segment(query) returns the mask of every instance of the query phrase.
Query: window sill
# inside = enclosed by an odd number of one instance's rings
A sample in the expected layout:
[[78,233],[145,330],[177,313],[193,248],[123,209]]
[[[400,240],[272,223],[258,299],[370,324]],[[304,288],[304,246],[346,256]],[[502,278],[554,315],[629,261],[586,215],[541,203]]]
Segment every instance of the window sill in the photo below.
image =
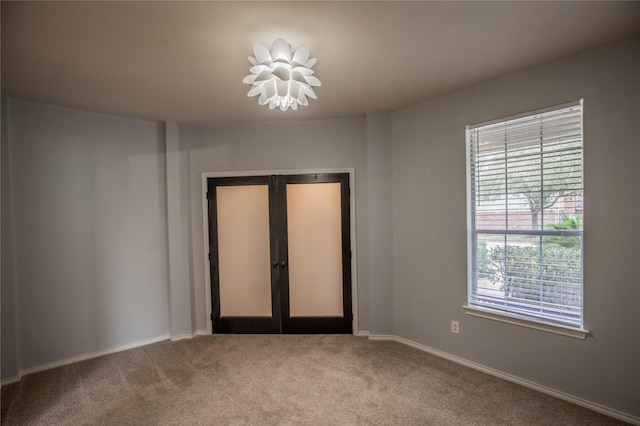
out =
[[463,308],[466,314],[478,317],[497,321],[548,332],[584,340],[590,331],[581,329],[562,326],[548,323],[538,322],[523,318],[514,316],[508,316],[503,313],[487,309],[482,309],[474,306],[464,305]]

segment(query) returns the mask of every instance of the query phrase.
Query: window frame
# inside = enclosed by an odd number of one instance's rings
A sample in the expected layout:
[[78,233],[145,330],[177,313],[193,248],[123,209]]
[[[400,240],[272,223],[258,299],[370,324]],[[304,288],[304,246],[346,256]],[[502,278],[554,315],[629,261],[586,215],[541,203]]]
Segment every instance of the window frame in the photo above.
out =
[[[581,276],[580,319],[579,327],[538,316],[531,316],[509,309],[505,305],[497,309],[481,304],[474,303],[471,299],[479,297],[474,291],[477,286],[477,271],[476,264],[478,231],[475,226],[477,216],[475,210],[472,171],[474,160],[471,147],[472,139],[470,135],[473,130],[483,127],[523,119],[569,108],[580,107],[581,160],[583,159],[584,147],[584,133],[583,124],[584,110],[583,99],[576,101],[540,109],[467,126],[465,130],[466,166],[467,200],[467,302],[463,307],[466,314],[473,316],[521,326],[581,339],[585,339],[590,332],[584,328],[584,270],[582,266],[584,261],[584,247],[580,248]],[[582,162],[581,171],[584,177],[584,162]],[[528,233],[523,231],[523,235],[535,235],[532,232]],[[581,240],[583,235],[583,229],[580,233]],[[506,162],[510,157],[505,157]],[[540,230],[534,233],[539,234]],[[584,184],[582,180],[582,188]]]

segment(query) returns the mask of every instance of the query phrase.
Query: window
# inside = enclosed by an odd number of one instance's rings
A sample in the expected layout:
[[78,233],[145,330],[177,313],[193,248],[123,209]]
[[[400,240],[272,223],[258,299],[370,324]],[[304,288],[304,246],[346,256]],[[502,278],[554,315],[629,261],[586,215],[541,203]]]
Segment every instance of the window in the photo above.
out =
[[469,275],[468,310],[487,312],[489,317],[505,318],[510,323],[514,318],[530,324],[545,324],[551,327],[583,330],[583,280],[582,256],[583,250],[582,105],[580,101],[573,103],[501,120],[467,127],[468,172]]

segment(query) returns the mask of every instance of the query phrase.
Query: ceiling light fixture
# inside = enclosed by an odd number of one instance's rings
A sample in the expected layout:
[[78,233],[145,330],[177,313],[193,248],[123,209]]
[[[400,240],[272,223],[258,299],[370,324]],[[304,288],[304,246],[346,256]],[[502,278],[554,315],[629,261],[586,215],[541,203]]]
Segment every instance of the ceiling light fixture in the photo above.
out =
[[307,96],[317,99],[312,87],[321,85],[320,81],[313,75],[314,71],[310,69],[316,64],[316,58],[309,58],[309,50],[307,46],[300,46],[293,53],[289,42],[279,37],[273,43],[270,49],[259,43],[254,44],[254,51],[255,57],[249,56],[248,58],[251,63],[250,74],[243,79],[243,83],[253,85],[247,94],[250,98],[259,94],[259,105],[268,105],[271,110],[278,107],[284,112],[290,107],[296,111],[299,105],[308,106]]

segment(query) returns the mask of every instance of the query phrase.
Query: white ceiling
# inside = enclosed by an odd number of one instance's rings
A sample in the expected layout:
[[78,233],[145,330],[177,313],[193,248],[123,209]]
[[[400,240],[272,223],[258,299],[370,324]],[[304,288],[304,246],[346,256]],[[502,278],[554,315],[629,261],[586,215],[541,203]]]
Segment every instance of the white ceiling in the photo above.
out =
[[[334,118],[394,110],[509,73],[548,62],[610,42],[640,34],[640,2],[395,2],[239,2],[2,2],[2,91],[14,97],[88,110],[162,121],[205,122]],[[270,110],[245,95],[250,87],[241,82],[251,66],[246,56],[253,55],[254,42],[270,45],[276,37],[285,37],[295,48],[306,43],[318,61],[314,69],[323,86],[316,89],[318,99],[295,111]]]

